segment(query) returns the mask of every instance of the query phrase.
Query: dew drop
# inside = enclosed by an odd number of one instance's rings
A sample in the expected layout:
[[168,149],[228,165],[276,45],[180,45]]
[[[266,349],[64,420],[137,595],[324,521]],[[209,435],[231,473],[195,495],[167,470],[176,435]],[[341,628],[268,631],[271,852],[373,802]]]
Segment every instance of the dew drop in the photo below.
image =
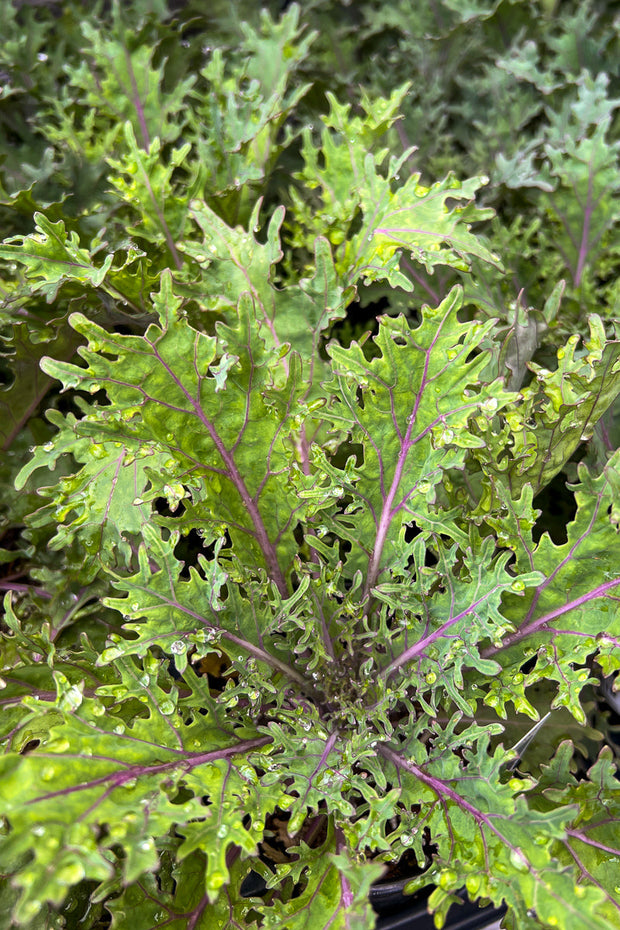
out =
[[58,704],[64,709],[75,710],[81,706],[83,699],[83,695],[77,687],[73,686],[66,691],[62,696]]
[[100,664],[106,664],[116,659],[121,654],[121,650],[115,647],[104,649],[100,656],[99,661]]
[[510,860],[513,866],[520,871],[529,871],[529,864],[527,859],[521,850],[515,847],[510,854]]

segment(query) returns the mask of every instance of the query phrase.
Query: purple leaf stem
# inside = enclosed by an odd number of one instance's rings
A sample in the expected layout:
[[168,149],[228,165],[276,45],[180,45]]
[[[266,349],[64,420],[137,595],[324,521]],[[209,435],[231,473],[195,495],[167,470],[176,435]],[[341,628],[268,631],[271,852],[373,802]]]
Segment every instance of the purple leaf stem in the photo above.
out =
[[16,437],[20,434],[26,423],[37,409],[48,392],[52,381],[52,378],[41,378],[42,372],[39,371],[36,378],[37,390],[30,404],[22,413],[21,417],[15,423],[12,429],[7,432],[5,439],[1,447],[2,451],[7,451],[11,446]]
[[337,740],[339,733],[337,729],[329,736],[320,759],[315,769],[310,777],[310,781],[322,769],[328,758]]
[[266,528],[256,502],[251,496],[235,462],[232,454],[228,452],[213,425],[208,419],[200,407],[198,409],[200,418],[208,430],[217,448],[225,463],[232,481],[236,488],[250,516],[256,532],[256,537],[265,558],[269,575],[283,597],[287,597],[289,593],[285,579],[278,562],[276,551],[269,539]]
[[503,649],[508,648],[529,635],[545,628],[551,620],[581,606],[598,597],[605,596],[610,589],[620,585],[620,577],[606,582],[586,594],[555,609],[506,636],[502,642],[501,646],[488,646],[480,653],[483,658],[491,657]]
[[[528,866],[530,874],[535,880],[544,885],[547,892],[565,905],[565,901],[551,891],[545,879],[526,859],[521,849],[510,841],[492,821],[491,816],[471,804],[445,782],[429,774],[417,765],[386,745],[381,745],[376,749],[386,759],[394,765],[397,770],[404,769],[432,790],[444,805],[446,801],[450,801],[471,816],[477,823],[481,831],[481,836],[485,849],[485,858],[487,846],[482,827],[486,828],[501,840],[514,856]],[[498,820],[505,819],[509,821],[510,817],[506,815],[496,814]]]
[[310,688],[310,683],[301,675],[285,663],[279,660],[266,651],[255,646],[246,640],[236,635],[225,630],[221,630],[222,636],[229,641],[235,643],[241,648],[255,656],[260,661],[278,670],[289,679],[293,680],[306,691]]
[[[620,855],[620,849],[617,847],[610,847],[606,845],[588,838],[580,831],[570,829],[566,831],[568,835],[573,837],[583,843],[615,856]],[[594,824],[593,826],[598,826],[598,824]],[[620,904],[618,906],[620,909]]]
[[[134,70],[128,50],[125,49],[126,62],[130,81],[133,100],[139,124],[141,137],[141,148],[148,153],[150,146],[150,138],[143,105],[141,101]],[[169,227],[162,209],[158,203],[154,193],[147,173],[143,169],[141,161],[137,160],[139,168],[165,237],[166,243],[178,270],[182,269],[183,263],[179,256]]]
[[[431,431],[438,423],[445,422],[446,416],[469,409],[477,409],[478,403],[464,404],[445,414],[439,416],[425,427],[415,438],[411,437],[426,384],[430,359],[435,342],[439,335],[443,321],[439,325],[435,336],[426,352],[423,374],[412,412],[408,418],[408,424],[406,433],[402,440],[401,449],[390,488],[386,496],[379,521],[372,556],[370,560],[363,596],[369,597],[380,572],[380,564],[383,550],[391,522],[395,514],[408,500],[410,493],[395,505],[394,501],[400,484],[407,456],[411,448]],[[399,427],[395,424],[397,432]]]
[[380,673],[380,677],[387,679],[398,669],[423,652],[433,643],[444,635],[445,631],[462,619],[476,610],[478,606],[486,601],[497,590],[497,586],[470,605],[454,617],[450,618],[446,621],[436,630],[421,639],[395,659],[385,668]]
[[595,430],[603,444],[606,450],[613,452],[615,449],[615,445],[611,439],[610,433],[607,427],[607,421],[609,421],[611,426],[611,419],[609,415],[609,411],[607,411],[601,418],[595,426]]
[[411,440],[411,433],[422,398],[427,378],[432,347],[441,329],[441,324],[438,329],[434,340],[426,353],[420,387],[409,422],[406,434],[402,443],[391,486],[384,503],[379,521],[373,552],[369,565],[363,596],[368,597],[377,580],[383,548],[393,516],[392,507],[401,479],[406,459],[410,448],[421,437]]
[[574,282],[576,287],[580,286],[581,279],[586,262],[589,246],[588,238],[589,238],[591,218],[592,214],[592,171],[590,171],[588,182],[588,188],[587,205],[584,211],[584,216],[581,239],[579,248],[577,265],[575,273]]
[[53,595],[40,587],[29,584],[13,582],[9,580],[2,580],[0,583],[0,590],[5,590],[17,593],[26,593],[30,592],[45,599],[50,599]]
[[[620,912],[620,903],[609,894],[604,887],[587,868],[583,863],[578,855],[568,842],[566,845],[568,851],[574,860],[582,875],[603,892],[610,903]],[[596,843],[589,840],[577,831],[571,830],[566,830],[567,834],[588,845],[594,846],[602,851],[610,853],[616,857],[620,854],[620,849],[608,847],[603,844]]]
[[228,847],[225,858],[226,866],[229,870],[233,866],[234,862],[238,859],[241,851],[241,849],[237,844],[232,844]]
[[205,892],[200,902],[193,910],[187,924],[187,930],[193,930],[198,926],[204,911],[210,902],[207,894]]
[[419,284],[420,284],[429,295],[435,306],[441,302],[442,298],[439,293],[431,288],[430,286],[414,268],[412,264],[404,257],[401,260],[403,266],[408,272],[411,277]]
[[185,917],[189,915],[183,914],[180,915],[172,911],[166,902],[162,901],[154,896],[144,885],[142,882],[138,881],[137,886],[141,891],[146,899],[153,902],[167,912],[169,916],[163,923],[160,923],[160,927],[164,926],[172,920],[180,916]]
[[233,453],[226,448],[213,423],[207,416],[200,402],[199,396],[193,398],[173,370],[159,353],[155,344],[150,342],[155,356],[184,395],[193,409],[196,415],[207,430],[228,471],[229,476],[236,488],[249,514],[255,529],[255,537],[263,553],[269,575],[276,585],[281,595],[286,598],[289,593],[287,584],[283,573],[279,565],[276,550],[270,540],[256,501],[251,496],[235,461]]
[[[91,789],[101,785],[109,785],[106,794],[133,779],[165,772],[179,768],[190,771],[195,767],[239,754],[243,754],[272,742],[272,738],[267,735],[241,741],[232,746],[206,752],[198,752],[171,750],[177,758],[167,762],[150,765],[135,764],[127,767],[122,772],[113,772],[92,780],[41,795],[26,802],[29,805]],[[51,753],[38,753],[40,757],[56,759],[58,755]]]
[[464,799],[445,782],[427,773],[417,765],[386,745],[379,745],[376,750],[398,770],[403,769],[407,771],[433,791],[441,801],[450,800],[463,810],[472,815],[479,825],[484,825],[488,828],[512,849],[511,845],[492,823],[490,817]]
[[[342,871],[339,876],[341,892],[341,900],[344,907],[347,908],[351,906],[354,899],[354,895],[349,881]],[[348,844],[343,831],[341,827],[336,827],[335,831],[336,849],[337,853],[346,852],[348,848]],[[346,926],[349,927],[348,917]]]
[[[218,631],[224,638],[250,653],[258,660],[278,670],[288,678],[294,681],[300,686],[307,690],[309,686],[308,681],[288,665],[258,646],[239,636],[208,621],[202,614],[187,607],[172,599],[163,596],[155,592],[146,585],[142,587],[136,584],[132,586],[137,591],[142,590],[152,596],[158,596],[160,602],[181,611],[209,628]],[[179,635],[178,630],[174,630],[168,635],[176,639]],[[117,576],[121,582],[123,579]]]
[[133,95],[133,100],[139,124],[142,137],[142,146],[145,151],[148,151],[150,144],[150,138],[143,105],[141,101],[134,70],[129,50],[125,47],[124,52],[127,69]]
[[588,878],[588,880],[602,891],[614,905],[616,908],[620,910],[620,905],[607,895],[603,886],[588,870],[574,850],[567,844],[568,850],[580,871],[582,876]]
[[164,212],[160,206],[154,193],[147,173],[143,168],[140,161],[139,165],[142,176],[161,227],[169,250],[175,263],[177,270],[179,270],[183,267],[183,263],[179,255],[171,233],[170,228],[165,218]]

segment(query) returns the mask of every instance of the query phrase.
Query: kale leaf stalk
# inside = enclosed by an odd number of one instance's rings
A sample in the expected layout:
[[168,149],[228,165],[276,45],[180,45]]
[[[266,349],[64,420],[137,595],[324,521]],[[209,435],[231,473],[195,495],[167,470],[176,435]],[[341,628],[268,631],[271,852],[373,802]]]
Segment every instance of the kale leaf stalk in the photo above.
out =
[[211,439],[227,470],[228,475],[236,488],[253,524],[255,537],[264,555],[268,573],[282,596],[286,597],[289,593],[287,584],[278,560],[276,550],[270,539],[257,503],[248,490],[244,479],[237,465],[232,451],[227,449],[213,422],[207,415],[198,397],[193,397],[182,381],[158,351],[156,345],[152,344],[153,353],[170,377],[187,399],[198,418],[208,432]]
[[[394,508],[394,503],[402,478],[407,456],[412,446],[427,432],[426,430],[415,439],[411,440],[411,435],[423,394],[423,388],[427,379],[430,357],[430,350],[425,357],[422,384],[416,397],[412,413],[408,419],[408,425],[406,433],[402,440],[401,447],[390,488],[385,498],[378,524],[375,543],[369,565],[363,593],[364,597],[370,598],[371,591],[376,583],[381,570],[381,561],[387,536],[396,511],[400,508],[400,503]],[[399,432],[398,424],[395,422],[396,431]],[[383,483],[383,473],[381,477]]]
[[[600,585],[583,595],[543,615],[535,620],[531,620],[512,633],[504,637],[501,645],[491,645],[480,651],[480,655],[484,658],[491,657],[522,640],[532,634],[540,631],[555,632],[549,625],[551,621],[576,609],[599,597],[609,597],[608,591],[620,585],[620,578],[615,578]],[[583,632],[582,637],[590,637],[591,633]],[[616,643],[618,641],[613,637],[607,637]],[[530,618],[532,611],[531,609],[526,620]],[[570,631],[575,635],[574,631]]]

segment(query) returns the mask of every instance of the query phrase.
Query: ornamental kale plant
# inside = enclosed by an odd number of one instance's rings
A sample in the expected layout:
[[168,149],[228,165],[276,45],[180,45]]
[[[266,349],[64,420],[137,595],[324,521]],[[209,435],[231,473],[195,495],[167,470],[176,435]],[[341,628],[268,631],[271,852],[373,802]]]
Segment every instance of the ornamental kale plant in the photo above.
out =
[[[412,146],[399,147],[399,113],[412,105],[408,82],[383,95],[367,86],[352,100],[321,85],[332,59],[308,24],[341,21],[339,4],[313,3],[302,23],[299,7],[230,19],[229,3],[209,14],[136,6],[94,12],[79,29],[76,9],[16,9],[6,3],[8,88],[19,101],[2,178],[3,393],[3,589],[6,593],[0,639],[3,756],[0,760],[0,912],[3,928],[314,928],[374,928],[370,890],[398,861],[407,864],[407,893],[425,891],[438,928],[462,899],[507,904],[506,930],[603,930],[620,925],[620,789],[608,721],[597,705],[598,684],[620,668],[620,460],[613,417],[620,386],[620,342],[609,307],[589,304],[573,333],[569,322],[587,301],[588,259],[614,258],[609,198],[620,177],[607,157],[586,237],[575,251],[572,230],[585,220],[560,206],[611,125],[615,102],[585,74],[565,86],[568,142],[541,127],[537,189],[562,232],[558,261],[574,278],[549,282],[549,240],[542,240],[547,290],[539,307],[502,303],[515,228],[486,205],[487,176],[423,178]],[[548,524],[542,495],[565,472],[574,506],[560,535]],[[65,46],[27,82],[22,35],[42,50],[46,28],[62,30]],[[537,21],[531,4],[491,4],[471,16],[480,25],[516,6],[524,29]],[[582,114],[586,94],[597,95],[604,120],[594,130]],[[371,41],[373,4],[359,5]],[[448,29],[458,47],[464,20]]]

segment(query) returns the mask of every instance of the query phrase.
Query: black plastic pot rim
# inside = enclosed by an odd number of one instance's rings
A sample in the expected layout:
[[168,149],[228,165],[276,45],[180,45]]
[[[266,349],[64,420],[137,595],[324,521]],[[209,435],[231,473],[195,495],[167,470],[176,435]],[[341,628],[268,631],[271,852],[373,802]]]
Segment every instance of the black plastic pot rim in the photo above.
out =
[[[379,883],[371,888],[370,900],[378,916],[376,930],[436,930],[433,918],[426,907],[434,886],[429,886],[422,892],[409,896],[404,893],[404,889],[411,878],[387,883]],[[497,907],[492,905],[480,907],[469,901],[463,889],[463,905],[452,905],[443,930],[495,930],[498,921],[506,912],[505,906]],[[244,897],[260,896],[267,889],[264,880],[257,872],[250,872],[243,883],[241,892]]]
[[[407,880],[375,886],[371,891],[370,899],[379,915],[375,930],[436,930],[434,920],[427,908],[427,902],[433,889],[431,886],[420,901],[420,895],[415,895],[415,902],[407,902],[407,896],[402,892]],[[495,930],[499,920],[506,912],[506,906],[496,907],[492,904],[480,907],[468,899],[463,888],[462,894],[463,904],[453,905],[449,912],[443,930]]]

